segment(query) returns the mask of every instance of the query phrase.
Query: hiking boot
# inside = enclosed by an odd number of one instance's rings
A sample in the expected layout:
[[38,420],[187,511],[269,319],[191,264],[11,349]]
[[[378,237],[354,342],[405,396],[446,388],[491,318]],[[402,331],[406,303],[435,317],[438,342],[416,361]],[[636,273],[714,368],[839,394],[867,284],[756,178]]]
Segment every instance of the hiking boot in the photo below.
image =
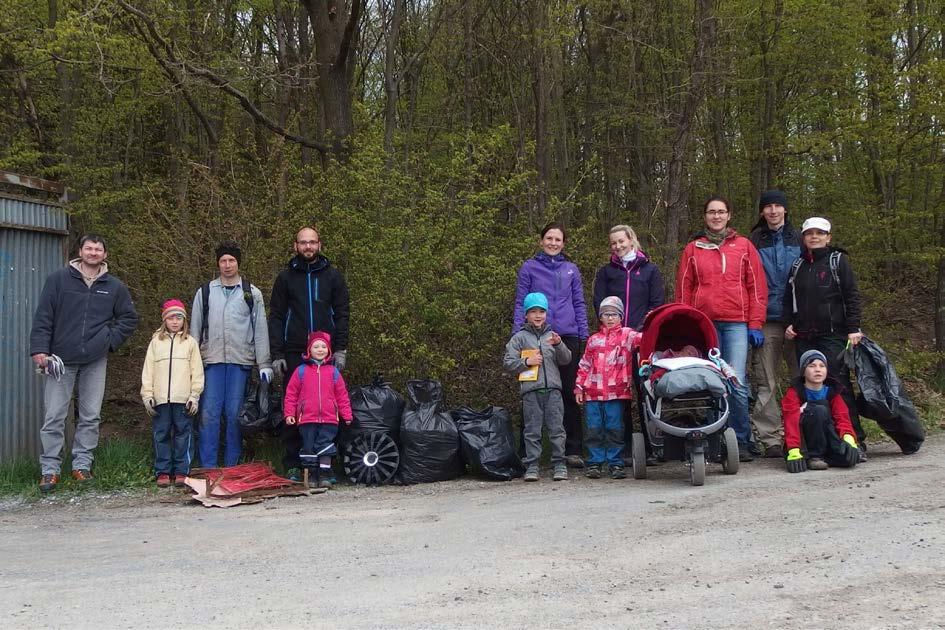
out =
[[171,485],[171,481],[170,476],[166,473],[159,473],[156,478],[156,485],[160,488],[166,488]]
[[738,443],[739,462],[751,462],[754,460],[754,456],[751,452],[747,444]]
[[286,474],[286,478],[291,481],[298,483],[302,481],[302,474],[300,468],[290,468]]
[[553,481],[558,481],[567,480],[569,476],[566,464],[558,464],[554,466],[553,475]]
[[624,467],[620,465],[612,465],[609,470],[611,479],[626,479],[626,473]]
[[810,458],[808,461],[807,466],[809,470],[827,470],[828,466],[827,462],[820,458]]
[[599,464],[591,464],[586,466],[585,472],[585,476],[590,479],[597,479],[601,478],[602,474],[602,466]]
[[336,480],[329,469],[323,469],[319,471],[317,479],[318,478],[317,487],[322,488],[330,489],[336,482]]
[[188,475],[181,473],[177,473],[173,478],[173,482],[174,486],[178,488],[182,488],[186,486],[185,481]]
[[524,475],[524,482],[537,482],[539,479],[539,470],[537,466],[530,466],[526,471]]
[[72,478],[81,484],[93,481],[93,477],[90,470],[84,469],[72,470]]
[[765,448],[764,455],[765,458],[780,459],[784,458],[785,454],[783,448],[779,445],[773,445]]
[[751,454],[756,457],[762,456],[763,452],[762,447],[756,442],[753,441],[748,443],[748,449]]
[[582,468],[586,465],[582,457],[578,455],[567,455],[565,459],[566,466],[570,468]]
[[59,481],[59,474],[43,474],[39,483],[39,488],[42,493],[47,493],[53,491],[56,487]]

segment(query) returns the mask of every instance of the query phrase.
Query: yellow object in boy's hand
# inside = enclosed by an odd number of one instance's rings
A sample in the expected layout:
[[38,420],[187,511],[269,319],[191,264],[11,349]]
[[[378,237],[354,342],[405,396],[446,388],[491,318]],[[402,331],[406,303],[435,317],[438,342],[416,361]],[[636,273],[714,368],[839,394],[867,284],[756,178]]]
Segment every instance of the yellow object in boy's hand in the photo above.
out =
[[296,424],[296,418],[291,416],[289,416],[285,418],[285,422],[286,424],[291,426]]
[[844,442],[848,444],[854,448],[858,448],[857,442],[855,438],[852,434],[844,434],[842,438]]

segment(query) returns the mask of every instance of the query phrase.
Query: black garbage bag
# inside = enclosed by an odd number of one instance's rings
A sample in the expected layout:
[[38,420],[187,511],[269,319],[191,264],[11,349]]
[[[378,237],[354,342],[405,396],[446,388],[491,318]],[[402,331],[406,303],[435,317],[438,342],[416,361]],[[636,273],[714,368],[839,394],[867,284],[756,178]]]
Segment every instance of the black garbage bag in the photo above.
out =
[[247,392],[239,418],[242,433],[247,436],[264,432],[273,434],[283,421],[281,410],[281,394],[268,383],[262,380],[255,381],[251,379],[247,384]]
[[910,454],[918,451],[925,439],[925,431],[918,417],[917,411],[905,391],[893,365],[881,347],[865,336],[853,349],[852,365],[860,392],[857,398],[857,411],[861,416],[874,420],[897,444],[904,453]]
[[479,410],[463,407],[452,411],[451,415],[458,428],[463,458],[473,474],[491,480],[506,481],[523,476],[524,468],[516,450],[508,411],[499,407],[491,406]]
[[354,419],[352,425],[345,431],[346,441],[359,436],[377,432],[388,434],[395,440],[399,440],[400,423],[404,412],[405,404],[404,398],[387,383],[380,374],[376,374],[371,384],[353,389],[350,394],[350,398]]
[[400,428],[401,454],[399,476],[401,482],[407,484],[432,482],[449,480],[463,474],[464,467],[460,453],[459,432],[449,413],[444,408],[441,383],[434,380],[414,380],[407,383],[407,399]]

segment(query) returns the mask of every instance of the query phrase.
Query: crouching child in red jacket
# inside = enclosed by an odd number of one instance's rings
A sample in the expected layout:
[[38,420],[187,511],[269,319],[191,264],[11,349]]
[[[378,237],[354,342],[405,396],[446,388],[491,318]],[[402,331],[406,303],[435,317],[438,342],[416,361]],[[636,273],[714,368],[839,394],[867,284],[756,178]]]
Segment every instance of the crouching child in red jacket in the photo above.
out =
[[[859,460],[859,452],[847,405],[841,394],[839,383],[828,375],[826,355],[817,350],[810,350],[802,354],[799,363],[801,376],[796,379],[782,400],[782,414],[784,425],[785,446],[787,451],[786,464],[788,472],[795,473],[807,470],[824,470],[830,467],[853,467]],[[803,441],[804,454],[801,449]]]
[[306,354],[302,357],[303,361],[292,375],[286,390],[283,409],[286,424],[291,425],[298,423],[302,441],[299,461],[309,470],[310,486],[328,488],[332,487],[332,456],[336,454],[335,440],[338,432],[339,416],[347,425],[351,424],[353,416],[349,397],[343,377],[332,361],[330,336],[324,332],[314,332],[309,335]]

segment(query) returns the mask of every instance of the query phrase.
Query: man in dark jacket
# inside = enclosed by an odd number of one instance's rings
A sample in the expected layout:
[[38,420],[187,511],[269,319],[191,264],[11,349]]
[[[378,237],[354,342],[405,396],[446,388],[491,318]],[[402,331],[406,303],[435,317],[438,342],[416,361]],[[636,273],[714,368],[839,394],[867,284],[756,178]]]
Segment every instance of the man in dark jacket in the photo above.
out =
[[108,272],[106,243],[99,235],[85,235],[80,241],[79,257],[71,261],[68,266],[51,274],[46,281],[36,309],[30,336],[30,354],[38,369],[47,375],[44,392],[45,416],[41,431],[41,492],[49,492],[55,488],[59,480],[65,436],[65,420],[74,391],[78,390],[78,420],[73,441],[72,458],[72,477],[81,482],[92,481],[93,452],[98,444],[100,413],[105,387],[107,355],[123,344],[136,328],[138,317],[126,286]]
[[766,321],[763,327],[764,344],[752,352],[750,380],[756,387],[756,401],[752,422],[766,457],[783,459],[782,433],[782,421],[779,403],[779,369],[782,357],[796,377],[797,367],[793,342],[785,337],[788,316],[783,312],[783,298],[791,268],[802,252],[801,236],[787,219],[788,199],[782,190],[770,190],[762,193],[759,204],[759,219],[749,238],[758,251],[765,273],[768,291]]
[[[311,227],[304,227],[297,233],[294,245],[295,255],[276,279],[272,289],[269,324],[270,346],[274,370],[282,373],[284,386],[301,362],[309,334],[317,330],[331,334],[334,363],[339,370],[344,370],[348,343],[349,305],[349,292],[343,275],[327,258],[320,254],[321,243],[318,231]],[[284,425],[282,437],[286,452],[283,462],[290,475],[297,474],[300,467],[299,454],[301,439],[297,426]]]

